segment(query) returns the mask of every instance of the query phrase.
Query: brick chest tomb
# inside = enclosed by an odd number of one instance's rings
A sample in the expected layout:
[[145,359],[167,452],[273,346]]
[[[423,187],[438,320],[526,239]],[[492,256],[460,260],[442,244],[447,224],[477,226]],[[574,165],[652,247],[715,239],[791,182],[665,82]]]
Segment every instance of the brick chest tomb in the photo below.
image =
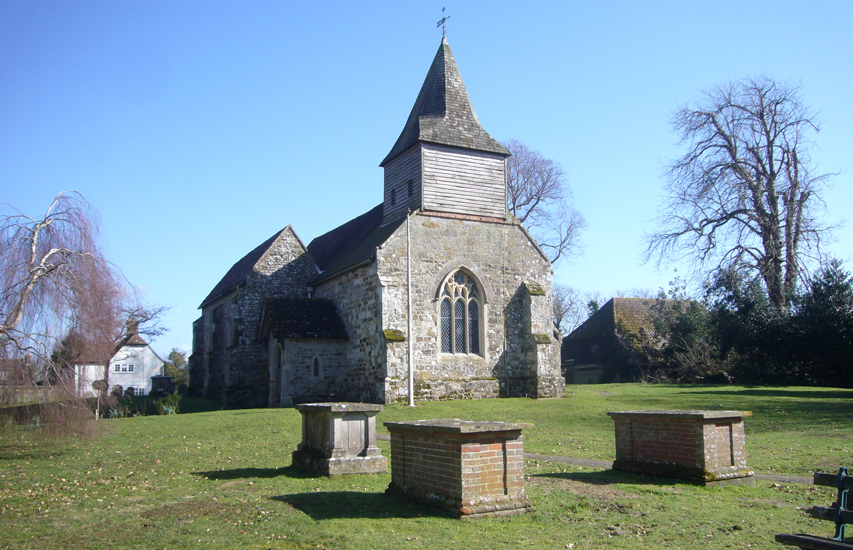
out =
[[751,412],[730,411],[675,410],[648,410],[644,411],[609,412],[615,423],[616,459],[612,469],[681,479],[707,484],[754,484],[753,471],[746,464],[744,424],[742,418]]
[[375,429],[375,417],[383,409],[382,405],[357,403],[315,403],[295,406],[302,416],[302,440],[297,449],[292,454],[293,465],[315,470],[327,475],[362,473],[387,473],[387,461],[376,444]]
[[522,429],[530,424],[494,422],[480,422],[450,419],[437,419],[405,422],[384,422],[391,435],[391,464],[392,480],[386,493],[415,501],[457,517],[466,518],[509,515],[526,512],[532,506],[525,493],[524,472],[524,458]]

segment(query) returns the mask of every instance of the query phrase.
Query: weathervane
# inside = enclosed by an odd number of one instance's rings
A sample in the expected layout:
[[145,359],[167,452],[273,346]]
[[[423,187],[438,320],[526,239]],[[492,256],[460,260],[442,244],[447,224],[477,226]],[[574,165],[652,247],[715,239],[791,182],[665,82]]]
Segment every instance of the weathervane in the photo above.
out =
[[443,7],[442,10],[442,14],[443,16],[441,20],[437,23],[436,27],[442,27],[443,38],[446,38],[446,30],[445,25],[446,21],[451,17],[449,16],[444,16],[445,11],[445,7]]

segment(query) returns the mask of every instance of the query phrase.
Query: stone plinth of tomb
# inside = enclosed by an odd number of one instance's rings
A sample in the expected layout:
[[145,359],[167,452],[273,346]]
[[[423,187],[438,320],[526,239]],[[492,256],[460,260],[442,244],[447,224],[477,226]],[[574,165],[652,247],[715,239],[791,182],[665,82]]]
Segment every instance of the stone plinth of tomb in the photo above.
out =
[[302,414],[302,440],[297,449],[292,454],[293,465],[314,470],[326,475],[382,473],[387,472],[387,461],[376,444],[375,427],[375,417],[383,409],[382,405],[373,404],[336,402],[338,403],[318,403],[297,405],[296,409]]
[[615,424],[616,456],[612,469],[652,475],[677,478],[708,485],[739,484],[754,485],[754,471],[746,465],[745,440],[743,417],[752,415],[747,411],[674,410],[644,410],[640,411],[608,412]]
[[404,422],[384,422],[391,439],[391,465],[392,479],[386,493],[417,502],[457,517],[466,518],[511,515],[525,512],[532,508],[525,491],[523,438],[522,429],[532,425],[516,423],[470,421],[454,419],[436,419]]

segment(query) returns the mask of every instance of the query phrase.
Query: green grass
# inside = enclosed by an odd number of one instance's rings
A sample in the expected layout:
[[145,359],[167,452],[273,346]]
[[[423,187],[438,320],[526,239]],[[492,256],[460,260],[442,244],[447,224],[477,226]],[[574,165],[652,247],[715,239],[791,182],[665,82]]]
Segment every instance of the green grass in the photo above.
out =
[[[101,421],[106,433],[96,440],[47,445],[33,441],[33,432],[7,430],[0,445],[0,548],[463,548],[647,548],[726,547],[783,548],[772,540],[779,532],[808,532],[829,537],[832,524],[808,518],[802,510],[812,505],[829,505],[835,497],[831,488],[759,481],[757,487],[710,488],[603,470],[527,461],[527,491],[537,510],[513,518],[461,521],[440,516],[427,509],[387,499],[384,494],[391,475],[351,476],[329,479],[290,468],[290,454],[300,440],[300,415],[293,409],[220,411]],[[382,421],[440,417],[529,422],[535,426],[525,431],[525,449],[537,453],[613,460],[613,424],[606,411],[656,408],[747,409],[755,414],[746,420],[748,462],[757,472],[809,476],[814,469],[834,470],[841,465],[853,466],[853,391],[832,389],[695,386],[604,385],[569,387],[564,399],[539,401],[523,399],[428,403],[412,407],[388,405],[378,418],[379,432]],[[388,457],[389,445],[379,442]]]

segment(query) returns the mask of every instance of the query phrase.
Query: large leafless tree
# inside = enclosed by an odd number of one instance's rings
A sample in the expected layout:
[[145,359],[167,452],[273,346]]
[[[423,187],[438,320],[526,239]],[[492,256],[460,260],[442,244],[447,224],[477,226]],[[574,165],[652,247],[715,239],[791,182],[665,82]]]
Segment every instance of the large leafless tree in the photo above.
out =
[[558,163],[545,157],[540,153],[515,140],[503,143],[512,154],[508,160],[507,202],[509,211],[534,237],[553,263],[560,259],[579,254],[581,250],[580,231],[588,225],[582,215],[570,205],[571,193],[562,168]]
[[810,156],[812,135],[820,129],[815,116],[802,102],[799,87],[762,77],[729,83],[705,92],[697,103],[680,109],[671,121],[688,151],[668,166],[665,199],[656,232],[647,236],[646,258],[661,261],[692,259],[699,270],[730,269],[746,271],[763,281],[770,302],[781,311],[787,309],[801,273],[811,260],[820,260],[820,240],[830,231],[817,220],[823,205],[822,196],[829,174],[815,173]]
[[[117,268],[104,257],[99,241],[99,215],[85,198],[74,192],[63,192],[55,198],[42,216],[33,218],[5,204],[0,219],[0,357],[7,379],[12,372],[17,385],[23,385],[46,381],[54,383],[53,392],[62,392],[63,369],[76,360],[106,365],[112,355],[128,321],[145,323],[151,335],[163,331],[157,321],[162,308],[150,308],[143,304]],[[62,403],[68,395],[50,395],[49,401]]]

